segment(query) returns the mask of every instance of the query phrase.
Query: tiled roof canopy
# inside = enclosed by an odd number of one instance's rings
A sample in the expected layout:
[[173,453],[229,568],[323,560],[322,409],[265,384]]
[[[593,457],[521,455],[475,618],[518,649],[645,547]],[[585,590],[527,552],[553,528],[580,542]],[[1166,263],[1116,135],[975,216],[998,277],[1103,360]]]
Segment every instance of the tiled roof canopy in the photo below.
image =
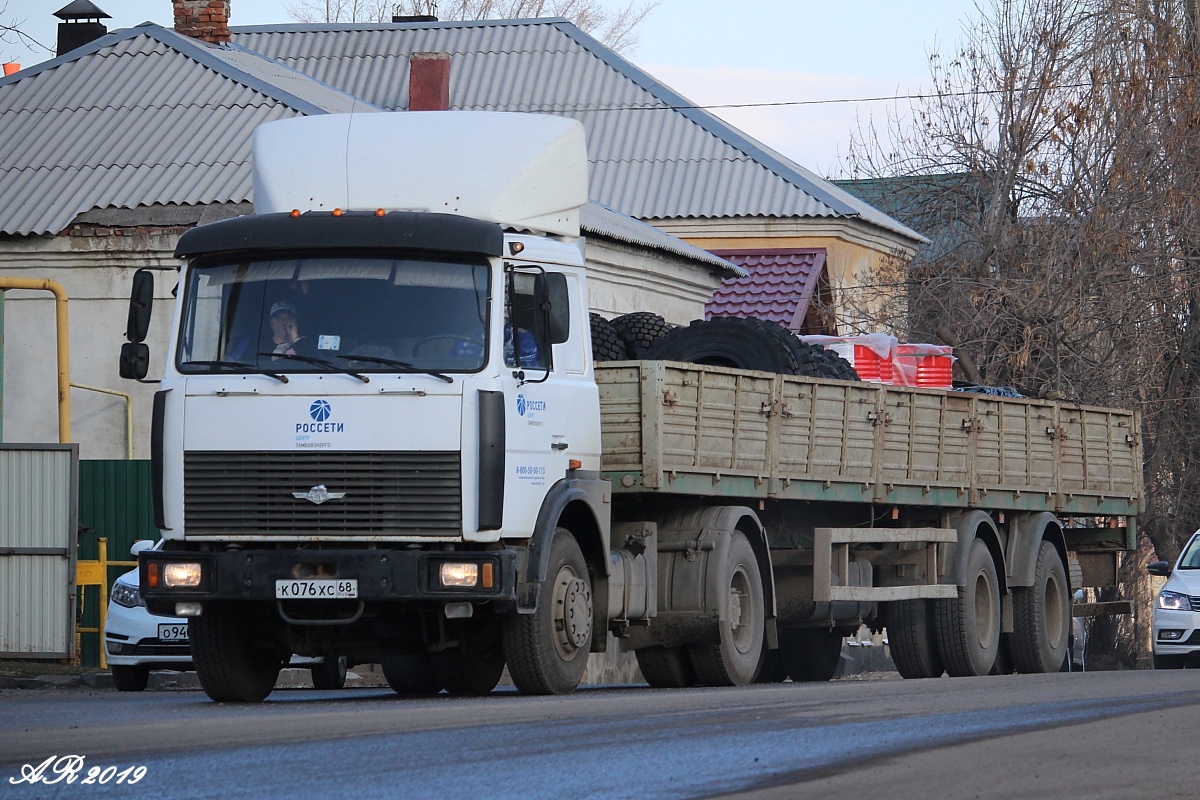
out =
[[741,267],[749,273],[746,277],[724,279],[706,306],[706,318],[721,317],[753,317],[777,323],[799,334],[815,334],[836,333],[831,323],[825,321],[819,307],[829,308],[831,304],[830,289],[824,271],[826,252],[823,248],[797,249],[716,250],[712,253]]

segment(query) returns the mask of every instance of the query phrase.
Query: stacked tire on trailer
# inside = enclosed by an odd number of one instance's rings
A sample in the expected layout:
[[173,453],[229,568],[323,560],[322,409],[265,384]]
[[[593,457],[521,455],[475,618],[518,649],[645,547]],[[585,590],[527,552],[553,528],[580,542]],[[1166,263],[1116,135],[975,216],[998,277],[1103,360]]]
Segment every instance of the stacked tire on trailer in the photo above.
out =
[[[672,329],[654,314],[639,312],[615,319],[611,324],[625,344],[628,357],[682,362],[842,380],[859,380],[852,367],[834,352],[801,341],[796,335],[776,324],[753,318],[721,317]],[[794,681],[820,681],[832,679],[839,664],[842,641],[849,629],[779,627],[779,650],[766,649],[765,636],[759,635],[758,662],[752,673],[758,682],[782,682],[790,676]],[[654,687],[739,684],[722,667],[718,645],[693,645],[680,647],[656,647],[635,651],[644,677]],[[737,629],[722,630],[722,640],[730,640],[726,650],[736,650],[749,625],[764,630],[766,622],[764,603],[741,603]],[[740,596],[746,586],[762,586],[762,578],[755,558],[740,558],[736,569],[729,570],[731,595]],[[750,610],[757,618],[746,622],[741,615]],[[744,541],[747,554],[752,548]]]

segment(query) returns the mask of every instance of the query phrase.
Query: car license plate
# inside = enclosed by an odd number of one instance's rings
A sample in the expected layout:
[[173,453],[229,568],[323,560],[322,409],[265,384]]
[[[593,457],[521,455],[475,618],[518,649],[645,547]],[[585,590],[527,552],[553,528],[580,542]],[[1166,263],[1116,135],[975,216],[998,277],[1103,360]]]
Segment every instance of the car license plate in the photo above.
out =
[[158,640],[165,642],[184,642],[188,641],[188,624],[186,623],[164,623],[158,625]]
[[357,579],[299,579],[297,580],[276,580],[276,599],[358,599]]

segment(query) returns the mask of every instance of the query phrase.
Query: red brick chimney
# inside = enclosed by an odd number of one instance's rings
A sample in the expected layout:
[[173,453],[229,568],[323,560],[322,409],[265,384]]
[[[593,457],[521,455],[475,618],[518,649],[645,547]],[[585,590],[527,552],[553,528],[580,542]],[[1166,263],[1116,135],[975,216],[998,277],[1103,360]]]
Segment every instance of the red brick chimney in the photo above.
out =
[[211,43],[227,43],[232,39],[228,24],[230,13],[230,0],[173,0],[174,28],[180,34]]
[[424,52],[414,52],[410,57],[409,96],[408,111],[441,110],[449,110],[450,53]]

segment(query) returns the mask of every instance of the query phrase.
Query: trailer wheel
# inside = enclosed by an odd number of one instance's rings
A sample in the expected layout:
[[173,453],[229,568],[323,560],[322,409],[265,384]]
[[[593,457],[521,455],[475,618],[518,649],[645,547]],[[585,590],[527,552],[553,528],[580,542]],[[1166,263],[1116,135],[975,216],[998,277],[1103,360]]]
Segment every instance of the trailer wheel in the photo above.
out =
[[625,346],[627,356],[632,359],[642,359],[653,344],[669,332],[673,328],[659,315],[644,310],[619,316],[610,321]]
[[905,679],[938,678],[945,670],[937,652],[933,628],[934,624],[929,601],[921,599],[911,599],[886,603],[886,623],[890,653],[899,674]]
[[753,682],[758,668],[764,632],[765,608],[761,576],[751,545],[743,533],[733,530],[725,563],[721,567],[723,576],[721,583],[728,595],[727,606],[720,622],[720,641],[716,644],[695,644],[688,647],[689,657],[700,683],[707,686],[741,686]]
[[388,685],[395,693],[403,695],[436,695],[444,688],[434,667],[432,657],[426,653],[388,654],[382,657],[381,666]]
[[959,599],[934,601],[934,612],[938,651],[948,674],[953,677],[966,676],[980,676],[989,674],[997,656],[1001,626],[999,584],[996,568],[989,550],[983,541],[975,539],[970,550],[963,586],[959,588]]
[[636,650],[635,654],[644,679],[652,688],[682,688],[698,685],[696,676],[684,647],[669,647],[655,646]]
[[555,530],[551,543],[546,578],[542,584],[538,606],[533,614],[511,614],[505,618],[502,638],[504,655],[514,684],[523,694],[558,695],[570,693],[578,686],[586,670],[593,634],[593,607],[591,582],[586,562],[572,532],[560,527]]
[[841,632],[835,629],[800,628],[796,629],[779,629],[780,655],[788,673],[794,682],[822,682],[832,680],[840,663],[843,639]]
[[209,697],[216,702],[260,702],[272,691],[284,660],[283,656],[264,647],[261,638],[244,615],[235,613],[230,609],[209,605],[204,608],[201,616],[189,618],[189,637],[193,661],[201,686]]
[[1057,671],[1067,657],[1071,623],[1071,602],[1065,569],[1053,544],[1043,540],[1039,548],[1033,585],[1029,587],[1013,587],[1014,630],[1011,639],[1011,652],[1013,664],[1017,671],[1025,673],[1040,673]]
[[439,653],[433,656],[433,665],[441,683],[449,694],[475,696],[488,694],[497,686],[503,673],[505,664],[504,653],[500,643],[496,643],[484,651],[470,652],[456,651]]
[[118,692],[139,692],[145,690],[148,684],[150,669],[148,665],[112,665],[111,670],[114,686]]
[[593,361],[597,362],[623,360],[627,357],[626,348],[617,331],[612,324],[595,312],[589,314]]
[[320,663],[310,668],[310,675],[314,688],[320,690],[338,690],[344,688],[348,669],[348,664],[345,656],[327,656]]

